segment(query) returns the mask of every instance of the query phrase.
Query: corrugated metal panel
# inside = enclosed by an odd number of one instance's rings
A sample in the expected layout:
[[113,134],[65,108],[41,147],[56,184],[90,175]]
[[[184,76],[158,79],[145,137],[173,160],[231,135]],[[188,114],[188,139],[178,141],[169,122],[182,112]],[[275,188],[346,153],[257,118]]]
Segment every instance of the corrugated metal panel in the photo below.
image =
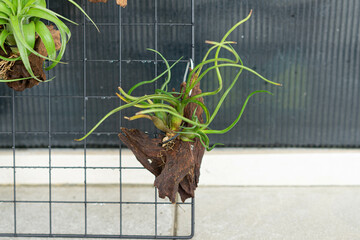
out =
[[[295,1],[275,0],[264,1],[260,0],[197,0],[196,5],[195,32],[196,61],[200,60],[207,49],[206,40],[219,40],[230,27],[249,13],[252,8],[254,12],[251,20],[235,31],[229,38],[238,42],[236,47],[245,64],[272,80],[283,83],[283,88],[270,86],[249,73],[244,73],[214,122],[213,129],[221,128],[232,122],[248,94],[253,90],[262,89],[273,91],[274,96],[258,95],[252,99],[239,124],[227,135],[211,136],[212,142],[221,142],[228,146],[268,146],[360,147],[360,89],[359,82],[360,50],[359,46],[360,26],[360,2],[356,0],[299,0]],[[90,25],[86,26],[86,56],[88,60],[85,73],[83,66],[83,25],[71,27],[73,35],[65,58],[72,64],[59,66],[49,74],[58,76],[53,82],[16,94],[16,130],[22,132],[17,134],[16,146],[43,147],[48,145],[49,108],[51,109],[52,145],[60,147],[82,147],[71,140],[83,130],[83,96],[85,90],[88,97],[87,105],[88,128],[96,122],[101,116],[119,103],[117,99],[106,97],[112,96],[119,84],[119,56],[121,40],[122,73],[122,85],[126,88],[138,81],[154,77],[153,54],[146,51],[146,47],[158,47],[168,59],[176,59],[181,56],[191,57],[191,28],[187,26],[177,26],[175,23],[191,23],[191,1],[158,0],[158,23],[174,23],[170,26],[160,26],[156,37],[154,30],[154,1],[134,0],[122,12],[122,38],[119,39],[119,12],[113,1],[106,4],[86,4],[88,12],[101,26],[101,35]],[[12,92],[2,83],[0,87],[0,147],[12,146],[8,141],[12,126],[12,99],[3,96],[11,96]],[[84,19],[70,4],[53,1],[49,7],[80,23]],[[114,134],[89,137],[89,145],[102,147],[119,146]],[[109,120],[99,131],[115,132],[120,128],[118,116]],[[127,123],[123,121],[124,126],[152,129],[147,121]],[[181,81],[184,63],[174,70],[177,75],[175,86]],[[228,81],[237,73],[233,70],[227,69],[222,72]],[[204,89],[215,88],[210,76],[203,84]],[[217,99],[205,99],[209,105],[214,105]],[[49,85],[52,98],[50,108],[48,104]],[[87,77],[86,90],[83,81],[84,73]],[[31,134],[27,131],[39,131],[43,133]],[[143,88],[148,93],[152,88]],[[142,26],[132,26],[136,23]]]
[[[231,35],[231,39],[240,42],[236,47],[247,66],[251,67],[272,80],[283,83],[284,87],[280,88],[269,86],[249,74],[244,75],[224,109],[225,118],[219,117],[214,124],[215,127],[229,124],[235,117],[236,105],[238,111],[246,95],[256,89],[266,89],[273,92],[276,96],[255,96],[240,123],[232,132],[219,137],[215,140],[234,146],[332,146],[336,147],[359,146],[360,125],[359,116],[360,91],[359,84],[359,26],[360,1],[317,0],[289,1],[205,1],[198,1],[197,38],[197,56],[202,56],[207,49],[202,43],[207,39],[216,40],[237,21],[245,16],[253,8],[254,14],[250,21],[243,25]],[[234,73],[229,69],[223,72],[229,76]],[[207,87],[214,87],[209,83]]]

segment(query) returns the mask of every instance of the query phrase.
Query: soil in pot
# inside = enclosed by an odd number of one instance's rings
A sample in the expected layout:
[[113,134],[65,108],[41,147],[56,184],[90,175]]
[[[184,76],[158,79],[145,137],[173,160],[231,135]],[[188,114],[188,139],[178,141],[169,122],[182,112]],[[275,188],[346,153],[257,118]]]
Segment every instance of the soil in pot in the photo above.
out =
[[[27,78],[31,76],[27,71],[22,61],[20,60],[13,62],[1,62],[7,65],[2,67],[2,74],[1,78],[8,80],[23,78]],[[37,56],[33,54],[29,55],[29,59],[34,75],[37,76],[40,80],[45,81],[46,77],[43,66],[45,59]],[[7,85],[11,88],[17,91],[23,91],[28,88],[31,88],[41,83],[34,78],[24,80],[12,82],[8,82]],[[59,50],[61,46],[60,32],[53,27],[55,26],[48,26],[54,40],[55,44],[56,50]],[[47,52],[45,47],[42,42],[40,37],[37,37],[35,44],[34,50],[43,56],[47,56]],[[0,54],[5,57],[11,57],[10,55],[6,55],[4,51],[0,49]],[[7,46],[7,52],[9,53],[12,51]]]
[[[176,203],[176,194],[179,193],[183,202],[189,198],[194,197],[196,189],[198,185],[200,173],[200,168],[205,149],[200,142],[198,138],[195,138],[194,142],[185,142],[177,138],[163,145],[163,134],[156,138],[151,138],[143,132],[137,129],[130,129],[122,128],[119,137],[122,141],[134,154],[140,163],[156,177],[154,184],[158,189],[160,198],[168,197],[172,203]],[[203,112],[202,108],[193,103],[186,106],[184,116],[190,119],[195,111],[200,122],[204,122],[202,116]],[[199,84],[192,90],[192,97],[201,93],[200,85]],[[185,84],[181,84],[182,91],[185,91]],[[197,100],[203,102],[202,97]]]

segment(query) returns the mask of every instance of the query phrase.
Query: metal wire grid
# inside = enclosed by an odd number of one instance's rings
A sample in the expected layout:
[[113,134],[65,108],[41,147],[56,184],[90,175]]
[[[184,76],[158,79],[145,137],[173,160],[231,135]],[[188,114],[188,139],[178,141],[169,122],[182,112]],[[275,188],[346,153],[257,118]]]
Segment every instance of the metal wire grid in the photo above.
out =
[[[52,166],[52,138],[55,133],[52,132],[51,121],[52,117],[51,112],[51,103],[52,99],[51,92],[51,85],[49,84],[47,97],[49,114],[48,115],[48,131],[16,131],[16,114],[15,99],[22,96],[16,96],[14,90],[9,98],[12,100],[12,132],[1,132],[1,134],[10,134],[12,137],[12,166],[0,166],[0,171],[3,169],[12,169],[13,175],[13,200],[2,200],[0,196],[0,203],[9,203],[13,204],[13,212],[14,216],[13,229],[9,229],[9,233],[0,233],[0,237],[32,237],[71,238],[116,238],[139,239],[191,239],[194,234],[194,226],[195,222],[194,215],[194,198],[191,202],[181,203],[177,203],[177,205],[191,205],[191,231],[190,235],[184,236],[170,236],[158,235],[158,205],[163,204],[172,204],[168,202],[159,202],[157,197],[158,193],[156,188],[154,188],[154,202],[127,202],[123,201],[122,190],[122,171],[128,169],[138,170],[145,168],[139,167],[126,167],[122,166],[121,155],[121,145],[119,142],[119,167],[87,167],[87,141],[85,140],[83,145],[84,157],[84,167],[74,167],[66,166],[62,167]],[[48,149],[49,153],[48,166],[17,166],[16,161],[16,153],[17,149],[16,142],[16,134],[43,134],[47,134],[49,144]],[[88,182],[87,177],[87,169],[101,170],[106,169],[119,170],[120,180],[120,202],[108,201],[89,201],[87,197]],[[52,169],[80,169],[84,170],[84,201],[56,201],[52,200]],[[16,171],[19,169],[48,169],[49,201],[41,201],[17,200]],[[88,234],[88,204],[115,205],[120,205],[120,235],[98,234]],[[124,235],[122,231],[123,219],[123,205],[153,205],[155,213],[154,235],[138,235],[135,233],[132,235]],[[85,209],[84,220],[84,232],[76,234],[53,234],[53,213],[52,209],[54,204],[83,204]],[[19,233],[17,227],[17,204],[47,204],[49,208],[49,234],[39,233]],[[86,25],[90,24],[84,15],[83,20],[83,36],[84,40],[83,49],[83,59],[82,59],[84,74],[83,79],[84,89],[83,96],[65,96],[73,98],[82,98],[83,102],[84,124],[83,123],[84,132],[64,131],[66,132],[56,132],[56,134],[85,134],[87,127],[87,102],[89,98],[104,98],[95,96],[88,97],[86,89],[87,81],[87,63],[92,61],[97,62],[119,62],[119,69],[120,75],[119,84],[121,87],[122,81],[122,63],[130,61],[122,59],[122,50],[123,44],[120,40],[119,53],[119,59],[111,60],[87,60]],[[191,23],[158,23],[158,0],[153,0],[155,5],[154,16],[156,20],[152,23],[146,23],[130,24],[122,23],[122,7],[118,9],[119,19],[118,23],[100,23],[99,26],[108,25],[115,25],[119,27],[119,39],[121,39],[122,29],[123,26],[153,26],[155,37],[155,50],[158,50],[158,28],[160,25],[165,26],[186,26],[191,27],[192,31],[191,42],[191,53],[193,60],[195,56],[195,27],[194,23],[195,17],[194,13],[195,9],[194,0],[191,0]],[[154,54],[154,67],[156,76],[159,62],[156,54]],[[98,134],[117,134],[117,132],[101,132]],[[82,6],[86,11],[86,4],[84,0]],[[134,62],[140,62],[145,60],[130,60]],[[107,99],[116,98],[107,95]],[[47,0],[48,6],[52,4]],[[4,99],[8,96],[0,96]],[[70,62],[79,60],[70,60]]]

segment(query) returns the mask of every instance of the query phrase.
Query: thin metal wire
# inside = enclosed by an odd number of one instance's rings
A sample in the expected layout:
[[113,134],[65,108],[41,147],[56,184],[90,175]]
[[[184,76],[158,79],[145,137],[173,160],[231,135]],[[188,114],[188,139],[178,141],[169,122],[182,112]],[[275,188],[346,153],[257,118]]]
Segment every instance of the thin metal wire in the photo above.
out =
[[[192,0],[191,3],[191,15],[192,33],[192,46],[191,44],[192,50],[192,59],[194,62],[196,61],[195,56],[195,0]],[[191,238],[194,236],[195,232],[195,198],[192,198],[191,203],[191,234],[190,232],[189,238]],[[178,205],[177,206],[178,208]]]
[[[154,30],[155,44],[154,48],[157,52],[158,50],[158,10],[157,12],[158,4],[158,0],[154,0],[155,7],[154,8]],[[156,239],[158,234],[157,231],[157,224],[158,220],[157,211],[158,207],[157,202],[158,202],[157,195],[157,189],[156,186],[154,191],[155,203],[155,237]],[[158,73],[158,58],[156,52],[154,55],[154,68],[155,76],[153,77],[157,77]],[[155,84],[154,88],[157,89],[157,82],[155,82]]]
[[[65,61],[70,62],[82,62],[83,66],[83,95],[54,95],[51,90],[51,84],[48,84],[47,95],[17,95],[13,90],[11,95],[7,96],[0,96],[0,98],[11,98],[12,104],[12,130],[0,132],[0,134],[12,136],[12,166],[0,166],[0,170],[8,169],[12,169],[13,175],[13,200],[2,200],[0,196],[0,203],[12,204],[14,216],[13,223],[13,231],[10,233],[0,233],[0,238],[4,237],[63,238],[100,238],[133,239],[191,239],[194,234],[194,201],[182,203],[177,203],[176,206],[182,205],[191,206],[191,234],[187,236],[167,236],[159,235],[158,226],[159,221],[158,208],[159,205],[171,205],[171,202],[159,201],[158,196],[158,191],[154,187],[154,201],[123,201],[123,190],[122,186],[123,170],[146,170],[142,167],[126,167],[122,165],[122,153],[121,144],[119,140],[119,167],[95,166],[88,166],[87,159],[87,150],[88,144],[85,138],[83,145],[83,151],[84,157],[82,166],[54,166],[52,160],[52,140],[54,135],[79,135],[84,134],[87,130],[87,108],[89,99],[116,99],[116,96],[87,96],[87,67],[88,62],[107,62],[113,64],[119,64],[119,84],[121,87],[122,81],[122,63],[136,62],[149,63],[154,63],[154,75],[157,76],[159,63],[164,63],[155,54],[153,59],[145,59],[130,60],[122,58],[122,51],[123,47],[122,42],[123,26],[154,26],[155,50],[159,49],[159,39],[158,38],[159,26],[172,26],[174,27],[183,26],[192,28],[191,45],[192,60],[195,58],[195,34],[194,15],[195,7],[194,0],[191,1],[191,23],[162,23],[158,22],[158,0],[153,0],[155,5],[154,16],[154,22],[150,23],[137,23],[135,24],[122,22],[122,8],[118,10],[119,19],[117,23],[99,23],[98,26],[109,26],[111,25],[119,27],[119,59],[108,60],[94,59],[93,60],[87,59],[87,38],[86,40],[87,28],[91,24],[84,15],[82,24],[83,30],[83,59],[70,59]],[[17,99],[33,98],[34,97],[44,98],[48,105],[48,114],[47,118],[48,124],[48,131],[16,131],[16,124],[17,120],[16,109],[16,103]],[[83,112],[84,116],[83,131],[55,131],[52,126],[52,101],[57,98],[83,99]],[[53,190],[52,171],[55,169],[78,169],[84,171],[84,201],[55,201],[52,196]],[[88,201],[88,178],[87,170],[119,170],[119,179],[120,197],[119,201]],[[48,200],[17,200],[17,180],[16,171],[20,169],[43,169],[48,171]],[[16,158],[16,137],[20,135],[47,135],[48,139],[48,161],[47,165],[17,165]],[[120,230],[119,235],[107,234],[89,234],[88,223],[88,204],[92,204],[120,206],[120,220],[119,224]],[[137,235],[136,232],[132,235],[123,235],[123,205],[143,205],[154,206],[154,235]],[[54,234],[53,207],[57,204],[78,204],[84,206],[84,232],[77,234]],[[19,233],[17,224],[18,220],[17,209],[17,204],[41,204],[48,205],[49,224],[48,233]],[[112,131],[97,132],[97,135],[117,135],[119,132]],[[82,1],[82,7],[86,10],[86,1]],[[120,127],[122,115],[119,112],[120,122]],[[51,0],[46,0],[49,7],[50,1]],[[174,62],[178,60],[167,60],[170,62]],[[49,79],[51,73],[47,73]],[[187,60],[179,61],[185,63]]]
[[106,169],[111,170],[116,169],[116,170],[120,169],[135,170],[135,169],[144,170],[144,168],[142,167],[102,167],[97,167],[99,166],[93,167],[89,167],[77,166],[79,167],[73,166],[75,167],[67,166],[50,166],[52,167],[46,166],[6,166],[0,166],[0,169],[14,169],[12,168],[19,169],[59,169],[98,169],[102,169],[102,170]]
[[[63,234],[4,234],[0,233],[0,237],[23,237],[44,238],[73,238],[77,239],[82,238],[95,238],[114,239],[154,239],[154,236],[150,235],[105,235],[95,234]],[[194,236],[160,236],[160,235],[155,238],[159,239],[190,239]]]
[[[51,169],[52,164],[52,160],[51,155],[52,155],[51,136],[51,122],[52,117],[51,110],[51,84],[48,84],[48,112],[49,110],[48,117],[48,125],[49,127],[48,136],[49,162],[49,233],[52,234],[52,187],[52,167]],[[47,0],[47,6],[50,7],[50,0]],[[50,74],[48,71],[47,75],[47,79],[50,79]],[[48,20],[47,22],[48,26],[50,23]],[[47,65],[49,65],[48,63],[47,61]]]
[[[50,201],[26,201],[20,200],[16,201],[8,200],[2,200],[0,203],[22,203],[39,204],[43,203],[45,204],[49,203],[66,204],[64,203],[71,204],[86,204],[84,203],[91,204],[113,204],[118,205],[119,203],[120,202],[102,201]],[[121,202],[121,204],[136,205],[153,205],[157,202],[140,202],[134,201],[136,202]],[[169,202],[158,202],[158,204],[165,205],[170,205],[173,203]],[[191,203],[180,203],[183,205],[191,205]]]
[[[84,98],[84,104],[83,108],[84,120],[84,133],[86,133],[87,129],[87,99],[88,101],[87,94],[87,54],[86,56],[87,47],[86,40],[87,42],[86,35],[86,18],[87,17],[83,16],[83,20],[84,24],[83,29],[83,70]],[[84,201],[85,199],[84,206],[84,230],[86,236],[88,231],[87,226],[87,216],[88,212],[87,205],[87,155],[87,139],[85,139],[84,142]],[[86,5],[84,0],[83,3],[83,8],[86,12]]]
[[[120,229],[120,235],[124,234],[123,233],[123,214],[122,216],[123,210],[123,202],[122,175],[122,168],[123,170],[122,163],[122,151],[121,142],[119,138],[119,184],[120,182],[119,190],[120,194],[119,198],[120,202],[120,217],[119,221]],[[123,85],[122,84],[122,29],[123,31],[122,24],[122,8],[119,8],[118,14],[119,34],[120,43],[119,44],[119,86]],[[119,121],[120,127],[122,124],[122,114],[120,110],[119,115]],[[122,102],[119,98],[119,105],[122,105]]]
[[[18,134],[33,134],[35,135],[48,134],[48,131],[37,131],[39,132],[33,131],[19,131],[15,133]],[[71,134],[76,135],[83,134],[83,132],[69,131],[66,132],[62,131],[57,132],[53,131],[52,134],[53,135],[60,134]],[[118,134],[118,132],[97,132],[95,133],[100,135],[102,134],[106,135],[113,134]],[[11,132],[0,132],[0,134],[8,135],[13,133]]]
[[16,221],[17,217],[16,212],[17,214],[16,207],[16,167],[15,169],[16,163],[16,128],[15,124],[16,120],[15,109],[15,94],[13,90],[12,93],[12,132],[13,150],[13,193],[14,207],[14,234],[18,233],[17,232],[17,223]]
[[[158,26],[192,26],[192,24],[190,23],[157,23]],[[152,26],[155,24],[153,23],[124,23],[119,26]],[[118,24],[116,23],[97,23],[98,26],[118,26]],[[92,23],[88,23],[85,25],[92,25]]]
[[[88,59],[87,62],[106,62],[111,63],[124,62],[128,63],[133,62],[140,62],[145,64],[146,63],[154,63],[155,61],[151,59],[137,59],[139,60],[131,59],[121,59],[123,60],[117,59]],[[79,60],[73,59],[71,59],[67,60],[65,58],[64,62],[81,62],[84,60],[77,59]],[[166,61],[170,62],[175,62],[177,61],[181,63],[186,63],[189,61],[187,60],[173,60],[171,59]],[[160,59],[160,61],[158,58],[157,62],[161,62],[164,63],[164,61]]]

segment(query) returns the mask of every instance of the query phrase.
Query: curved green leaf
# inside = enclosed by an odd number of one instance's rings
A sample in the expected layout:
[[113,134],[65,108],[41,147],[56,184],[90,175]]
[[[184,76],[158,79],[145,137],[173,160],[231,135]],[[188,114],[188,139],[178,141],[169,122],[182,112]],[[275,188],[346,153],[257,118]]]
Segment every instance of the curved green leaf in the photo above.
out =
[[[20,14],[20,15],[24,15],[26,12],[27,10],[28,12],[29,8],[37,5],[38,6],[42,4],[38,1],[40,0],[28,0],[24,6]],[[45,8],[46,7],[46,3],[44,0],[45,4]]]
[[66,48],[66,33],[61,29],[59,29],[61,38],[62,40],[60,50],[56,59],[51,59],[52,63],[49,67],[46,68],[46,70],[49,70],[53,68],[59,63],[63,56],[65,52]]
[[[56,58],[56,49],[53,37],[52,37],[51,33],[44,23],[40,21],[38,21],[35,26],[35,30],[37,34],[38,34],[42,41],[43,42],[48,54],[48,57],[55,60]],[[48,70],[47,68],[46,70]]]
[[0,25],[3,25],[8,23],[8,19],[9,19],[7,15],[4,13],[0,12]]
[[13,15],[13,13],[11,9],[3,2],[0,2],[0,13],[6,14],[8,16]]
[[226,128],[222,130],[202,130],[203,133],[208,134],[221,134],[225,133],[229,131],[238,123],[242,116],[249,101],[252,96],[258,93],[266,93],[272,95],[272,93],[268,91],[262,90],[257,90],[259,91],[255,91],[250,94],[249,94],[244,103],[238,116],[234,121],[232,124],[231,124]]
[[71,37],[71,33],[68,27],[55,16],[52,15],[48,13],[38,9],[30,9],[28,13],[33,16],[42,18],[50,21],[54,23],[57,27],[60,33],[61,37],[61,47],[58,55],[56,59],[51,59],[47,57],[42,56],[36,52],[31,52],[38,56],[42,57],[53,62],[53,63],[46,69],[49,70],[56,66],[60,61],[61,60],[66,49],[66,44],[70,38]]
[[0,59],[7,61],[16,61],[21,59],[21,57],[20,56],[16,58],[10,58],[4,57],[0,55]]
[[27,77],[25,78],[14,79],[6,80],[0,79],[0,82],[5,82],[3,83],[9,82],[13,82],[25,80],[33,78],[31,77]]
[[35,44],[36,36],[35,28],[35,24],[34,22],[30,22],[30,23],[22,25],[23,35],[26,42],[31,48],[34,48]]
[[[148,51],[150,51],[154,52],[160,56],[163,60],[165,63],[167,69],[168,75],[167,79],[166,79],[161,88],[161,90],[164,90],[168,83],[170,82],[171,78],[171,72],[170,68],[171,69],[168,62],[164,56],[158,51],[150,48],[147,48]],[[181,59],[182,59],[181,57],[178,61]]]
[[1,31],[0,38],[0,46],[5,53],[7,54],[7,52],[4,46],[5,41],[8,36],[10,33],[10,32],[5,29]]
[[152,83],[159,79],[160,78],[172,69],[182,58],[182,57],[179,59],[166,70],[162,73],[153,79],[152,80],[144,81],[141,82],[136,84],[129,90],[127,94],[129,95],[137,88],[142,85]]
[[[55,61],[54,60],[42,55],[37,52],[32,48],[28,45],[23,36],[21,32],[22,32],[20,26],[18,18],[14,16],[10,17],[10,23],[13,29],[13,31],[16,43],[18,48],[20,49],[19,45],[21,48],[25,48],[26,49],[35,55],[48,60],[53,61]],[[23,57],[28,58],[28,54],[24,55],[23,56],[20,52],[22,59]],[[60,29],[59,30],[61,33]],[[28,59],[27,60],[28,62]]]
[[39,6],[36,6],[32,9],[36,9],[44,12],[51,15],[55,16],[59,18],[61,18],[73,24],[78,25],[77,23],[57,13],[49,9]]
[[99,33],[100,31],[96,24],[95,23],[89,16],[76,2],[72,0],[68,0],[68,1],[78,8],[91,22],[96,28]]
[[[59,30],[61,29],[67,34],[69,39],[70,39],[71,35],[71,32],[67,26],[57,17],[42,9],[37,8],[33,8],[29,10],[27,14],[34,17],[38,17],[49,21],[54,23],[58,28]],[[47,10],[46,8],[45,10]]]
[[[33,72],[29,61],[29,54],[27,50],[31,50],[31,52],[36,52],[36,51],[30,48],[27,44],[21,33],[19,22],[17,17],[15,16],[11,16],[10,19],[13,29],[15,40],[17,44],[17,47],[19,51],[24,66],[30,75],[35,79],[39,81],[42,81],[36,77]],[[37,55],[43,56],[41,55],[37,53]]]
[[16,9],[14,5],[11,1],[7,0],[2,0],[3,4],[4,2],[6,6],[10,9],[12,14],[15,15],[16,13]]
[[47,5],[46,0],[38,0],[38,6],[45,8],[46,8]]

